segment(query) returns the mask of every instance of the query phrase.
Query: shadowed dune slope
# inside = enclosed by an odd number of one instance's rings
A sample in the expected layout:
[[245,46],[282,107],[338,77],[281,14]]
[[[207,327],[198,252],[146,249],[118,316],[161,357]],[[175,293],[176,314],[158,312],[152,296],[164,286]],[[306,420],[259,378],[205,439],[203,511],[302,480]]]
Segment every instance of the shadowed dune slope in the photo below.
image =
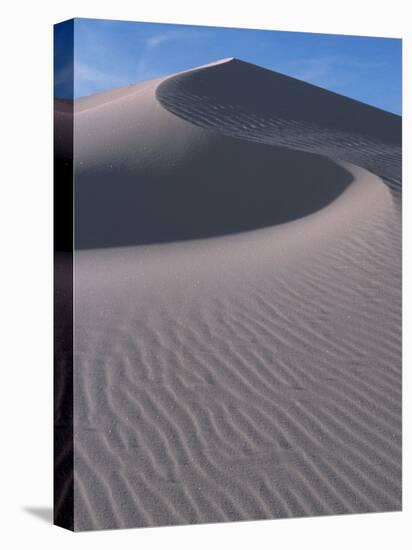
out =
[[300,218],[326,206],[345,190],[353,178],[349,172],[329,159],[309,153],[236,140],[217,135],[204,147],[199,147],[186,161],[171,165],[139,166],[131,170],[121,164],[111,168],[98,165],[88,171],[85,178],[80,178],[77,199],[78,222],[76,236],[77,248],[90,248],[135,245],[206,238],[271,226]]
[[60,163],[71,162],[73,158],[73,120],[74,106],[72,100],[59,99],[55,99],[54,104],[54,145],[55,161]]
[[[399,144],[401,136],[400,117],[297,79],[233,58],[229,60],[181,73],[165,80],[157,89],[157,97],[165,103],[185,93],[204,102],[205,109],[209,107],[211,115],[215,110],[218,119],[220,112],[231,107],[234,111],[254,114],[265,120],[275,117],[280,119],[302,121],[309,125],[313,124],[340,132],[365,135],[381,142]],[[193,104],[188,101],[187,109]]]
[[162,82],[155,91],[159,101],[172,112],[190,122],[204,128],[213,128],[225,134],[244,139],[277,145],[289,146],[319,153],[362,166],[382,177],[387,176],[395,188],[399,186],[400,174],[400,150],[402,134],[401,117],[273,71],[235,59],[179,74]]

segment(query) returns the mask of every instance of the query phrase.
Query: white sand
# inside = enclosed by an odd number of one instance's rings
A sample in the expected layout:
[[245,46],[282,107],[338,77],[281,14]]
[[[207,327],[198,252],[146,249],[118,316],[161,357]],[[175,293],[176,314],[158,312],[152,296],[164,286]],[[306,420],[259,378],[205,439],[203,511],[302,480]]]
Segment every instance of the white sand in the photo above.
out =
[[399,118],[277,74],[231,59],[202,69],[78,100],[75,105],[76,225],[75,286],[75,522],[76,530],[399,510],[401,506],[401,378],[400,155]]

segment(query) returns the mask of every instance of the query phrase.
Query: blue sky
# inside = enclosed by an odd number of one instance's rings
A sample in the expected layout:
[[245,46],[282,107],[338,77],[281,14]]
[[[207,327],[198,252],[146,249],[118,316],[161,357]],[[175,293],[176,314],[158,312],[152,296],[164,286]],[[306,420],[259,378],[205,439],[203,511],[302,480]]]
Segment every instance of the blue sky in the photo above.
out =
[[57,97],[80,97],[108,89],[162,76],[208,63],[222,58],[235,57],[306,81],[389,111],[401,114],[401,94],[402,48],[400,39],[360,37],[304,33],[159,24],[85,19],[74,19],[74,86],[68,86],[67,75],[71,74],[69,60],[73,46],[68,38],[68,22],[55,29],[55,43],[60,52],[55,64],[55,92]]

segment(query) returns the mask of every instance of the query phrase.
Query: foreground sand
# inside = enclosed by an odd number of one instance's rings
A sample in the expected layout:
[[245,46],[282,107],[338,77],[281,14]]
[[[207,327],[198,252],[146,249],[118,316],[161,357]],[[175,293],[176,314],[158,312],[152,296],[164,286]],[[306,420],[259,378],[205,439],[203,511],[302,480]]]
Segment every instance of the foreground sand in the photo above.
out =
[[401,337],[400,218],[400,119],[394,116],[234,59],[204,68],[79,100],[75,104],[76,217],[75,302],[75,526],[76,530],[399,510],[401,506]]

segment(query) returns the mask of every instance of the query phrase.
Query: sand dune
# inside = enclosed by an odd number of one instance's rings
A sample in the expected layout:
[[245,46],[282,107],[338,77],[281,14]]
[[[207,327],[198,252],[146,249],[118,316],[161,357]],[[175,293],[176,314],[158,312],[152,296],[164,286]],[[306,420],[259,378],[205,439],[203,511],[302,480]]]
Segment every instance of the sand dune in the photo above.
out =
[[75,530],[400,510],[401,504],[401,279],[400,275],[401,121],[398,117],[279,74],[233,59],[202,68],[75,101],[75,357],[74,398]]

